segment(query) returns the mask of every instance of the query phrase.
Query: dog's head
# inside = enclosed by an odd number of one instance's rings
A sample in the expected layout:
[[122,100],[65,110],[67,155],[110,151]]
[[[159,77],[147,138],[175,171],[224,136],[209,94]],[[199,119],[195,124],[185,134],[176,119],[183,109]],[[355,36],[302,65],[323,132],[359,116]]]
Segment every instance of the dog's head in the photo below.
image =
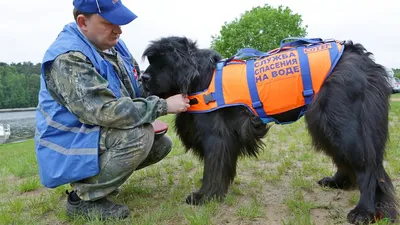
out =
[[202,50],[198,49],[196,42],[190,40],[184,37],[171,36],[152,41],[143,53],[142,58],[148,57],[149,65],[143,74],[142,73],[141,79],[144,89],[152,94],[162,97],[168,97],[172,95],[180,93],[185,94],[189,94],[191,87],[198,79],[203,70],[204,64],[202,61],[205,55],[211,52],[206,53]]

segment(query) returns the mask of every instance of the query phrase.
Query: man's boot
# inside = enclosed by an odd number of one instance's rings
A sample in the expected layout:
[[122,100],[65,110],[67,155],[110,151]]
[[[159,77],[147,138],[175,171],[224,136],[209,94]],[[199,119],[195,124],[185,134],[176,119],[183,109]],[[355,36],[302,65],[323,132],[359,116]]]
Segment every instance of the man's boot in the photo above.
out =
[[93,201],[84,201],[80,199],[74,191],[70,192],[67,191],[68,196],[67,199],[66,211],[68,216],[73,217],[78,216],[82,216],[86,218],[100,218],[101,220],[112,219],[123,219],[129,216],[129,210],[127,206],[121,205],[116,204],[110,201],[106,198],[101,199]]

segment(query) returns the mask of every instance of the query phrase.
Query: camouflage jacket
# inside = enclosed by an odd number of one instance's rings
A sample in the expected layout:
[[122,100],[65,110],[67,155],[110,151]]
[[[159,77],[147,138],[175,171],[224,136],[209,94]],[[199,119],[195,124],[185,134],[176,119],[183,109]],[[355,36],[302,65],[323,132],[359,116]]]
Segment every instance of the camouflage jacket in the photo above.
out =
[[[153,122],[156,118],[167,114],[167,105],[165,100],[154,96],[150,96],[146,98],[140,97],[136,97],[133,90],[133,86],[123,65],[122,60],[115,50],[109,53],[99,52],[102,56],[112,64],[120,79],[121,84],[120,97],[118,100],[111,90],[107,88],[108,82],[97,72],[92,64],[87,57],[80,52],[68,52],[57,57],[49,68],[45,72],[46,84],[49,92],[58,103],[64,106],[72,112],[83,123],[121,129],[129,129],[147,123]],[[135,66],[138,64],[134,61]]]

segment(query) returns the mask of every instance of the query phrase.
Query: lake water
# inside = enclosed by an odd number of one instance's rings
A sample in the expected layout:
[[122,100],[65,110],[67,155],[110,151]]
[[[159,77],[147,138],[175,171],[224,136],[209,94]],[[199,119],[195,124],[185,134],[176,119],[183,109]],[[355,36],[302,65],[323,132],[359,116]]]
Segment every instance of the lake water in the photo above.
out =
[[35,114],[36,114],[35,110],[31,110],[27,111],[23,111],[5,112],[1,112],[0,110],[0,124],[7,125],[5,124],[10,124],[11,132],[11,134],[9,138],[6,142],[11,142],[25,139],[34,137],[35,127]]

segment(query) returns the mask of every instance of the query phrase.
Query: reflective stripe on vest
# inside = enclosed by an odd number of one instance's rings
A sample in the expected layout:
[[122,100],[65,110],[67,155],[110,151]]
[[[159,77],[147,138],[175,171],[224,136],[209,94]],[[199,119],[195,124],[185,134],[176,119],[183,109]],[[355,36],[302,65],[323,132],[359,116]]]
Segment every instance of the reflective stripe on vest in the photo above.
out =
[[[208,88],[201,92],[191,94],[188,96],[191,101],[191,106],[187,112],[190,113],[203,113],[213,111],[219,108],[240,105],[246,106],[255,115],[261,118],[265,123],[272,122],[281,123],[275,120],[271,116],[283,113],[296,108],[303,107],[306,109],[320,89],[323,83],[330,74],[343,53],[344,47],[341,43],[334,41],[330,42],[298,46],[285,49],[277,53],[273,53],[267,56],[245,61],[235,59],[227,63],[222,61],[217,64],[212,80]],[[300,118],[305,111],[302,110]]]

